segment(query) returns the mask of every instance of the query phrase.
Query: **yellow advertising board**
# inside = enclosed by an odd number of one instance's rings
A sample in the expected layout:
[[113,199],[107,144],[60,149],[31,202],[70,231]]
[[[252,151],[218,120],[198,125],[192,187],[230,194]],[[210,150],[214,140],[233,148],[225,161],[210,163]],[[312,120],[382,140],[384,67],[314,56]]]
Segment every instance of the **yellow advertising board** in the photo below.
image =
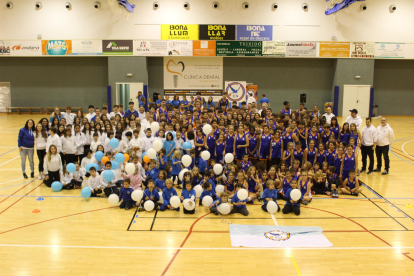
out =
[[319,56],[322,57],[338,57],[349,58],[350,56],[350,42],[327,42],[322,41],[320,44]]
[[178,24],[164,24],[162,25],[161,26],[161,39],[164,40],[198,40],[199,38],[199,25],[195,24],[184,24],[186,25]]

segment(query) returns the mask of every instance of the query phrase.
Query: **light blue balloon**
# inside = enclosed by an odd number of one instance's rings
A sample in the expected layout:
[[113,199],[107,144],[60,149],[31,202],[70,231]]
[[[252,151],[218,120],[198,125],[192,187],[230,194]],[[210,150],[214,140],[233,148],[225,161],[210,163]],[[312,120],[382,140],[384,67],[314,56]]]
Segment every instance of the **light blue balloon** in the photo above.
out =
[[63,186],[63,184],[61,182],[57,181],[56,181],[52,183],[51,187],[54,192],[58,192],[58,191],[62,190]]
[[104,180],[108,182],[111,182],[113,179],[114,175],[112,171],[110,170],[105,170],[103,173]]
[[111,148],[114,149],[115,149],[119,146],[119,142],[118,139],[114,138],[112,138],[109,143]]
[[93,165],[93,163],[88,163],[85,167],[85,168],[88,174],[89,172],[90,174],[90,169]]
[[104,153],[101,151],[97,151],[95,154],[95,158],[97,161],[101,161],[104,156]]
[[191,148],[191,143],[189,142],[184,142],[182,146],[184,150],[190,150]]
[[121,164],[124,163],[125,159],[125,156],[121,153],[119,153],[115,155],[115,161]]
[[119,163],[115,161],[111,161],[112,166],[111,166],[113,170],[115,170],[119,168],[120,166],[120,164]]
[[93,163],[93,166],[96,170],[97,172],[99,169],[99,165],[97,163]]
[[70,164],[67,164],[66,169],[69,173],[74,173],[76,170],[76,165],[72,163],[68,163]]
[[91,196],[92,192],[90,188],[88,187],[86,187],[82,189],[81,192],[81,196],[84,198],[89,198]]

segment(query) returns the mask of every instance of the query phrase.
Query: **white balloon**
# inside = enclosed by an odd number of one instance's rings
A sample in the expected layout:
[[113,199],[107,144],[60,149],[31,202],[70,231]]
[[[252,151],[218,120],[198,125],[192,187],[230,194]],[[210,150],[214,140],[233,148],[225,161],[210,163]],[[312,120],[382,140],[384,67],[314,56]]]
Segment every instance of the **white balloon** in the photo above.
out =
[[242,188],[243,189],[241,189],[237,192],[237,196],[241,201],[246,200],[248,196],[248,192],[247,190]]
[[197,185],[193,188],[196,193],[196,197],[198,198],[200,197],[202,192],[203,192],[203,187],[202,189],[201,185]]
[[154,209],[155,205],[153,201],[152,200],[149,200],[145,201],[144,205],[144,209],[147,211],[152,211]]
[[210,207],[213,202],[213,198],[210,196],[206,196],[204,197],[203,197],[202,201],[202,205],[205,207]]
[[206,151],[201,152],[201,157],[202,159],[207,161],[208,160],[210,159],[211,155],[209,151],[205,150]]
[[112,194],[108,197],[108,201],[111,205],[115,206],[119,204],[119,196],[116,194]]
[[190,166],[192,162],[192,159],[190,155],[184,155],[181,160],[183,165],[186,167]]
[[136,190],[132,192],[131,197],[134,201],[140,202],[143,197],[143,191],[141,190]]
[[293,189],[290,194],[291,199],[294,201],[296,201],[300,199],[302,194],[301,194],[300,190],[296,189]]
[[[183,204],[184,208],[189,211],[190,211],[194,210],[196,206],[195,202],[190,199],[184,199]],[[190,205],[189,203],[191,202],[192,204]]]
[[[161,140],[155,140],[152,145],[155,151],[160,151],[163,146],[163,144]],[[147,152],[148,154],[148,151]]]
[[132,163],[128,163],[127,165],[126,163],[125,169],[126,173],[131,175],[135,173],[135,169],[136,169],[134,164]]
[[217,195],[225,191],[225,189],[224,185],[218,184],[220,185],[217,185],[215,190]]
[[151,123],[150,127],[152,131],[152,134],[154,134],[159,130],[159,126],[158,122],[154,122],[152,123]]
[[273,214],[277,212],[278,208],[277,204],[273,201],[269,201],[266,206],[267,210],[270,214]]
[[150,159],[154,159],[155,158],[157,153],[155,149],[152,148],[147,150],[147,155]]
[[159,194],[159,203],[162,204],[164,203],[163,194],[162,196],[162,191],[160,191]]
[[231,209],[230,205],[227,203],[221,203],[218,207],[218,212],[224,215],[226,215],[230,213]]
[[216,175],[220,174],[223,170],[223,168],[221,164],[215,164],[213,168],[213,170]]
[[234,158],[234,155],[232,153],[228,153],[224,156],[226,157],[224,158],[226,163],[230,163],[233,162]]
[[182,180],[183,180],[184,174],[185,172],[189,172],[189,170],[185,168],[185,169],[182,170],[179,174],[179,179]]
[[178,196],[174,196],[172,197],[171,197],[170,201],[170,205],[174,208],[178,208],[180,206],[180,202],[181,202],[179,197]]
[[203,126],[203,130],[204,134],[208,135],[212,132],[212,128],[211,125],[207,124]]

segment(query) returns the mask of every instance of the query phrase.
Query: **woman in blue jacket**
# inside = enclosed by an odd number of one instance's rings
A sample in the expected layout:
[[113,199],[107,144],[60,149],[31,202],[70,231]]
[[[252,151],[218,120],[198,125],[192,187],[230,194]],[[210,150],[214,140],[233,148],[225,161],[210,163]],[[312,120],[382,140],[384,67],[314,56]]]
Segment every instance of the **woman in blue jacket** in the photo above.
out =
[[34,154],[34,145],[35,139],[34,132],[35,128],[33,120],[29,119],[26,123],[24,127],[20,129],[18,139],[18,145],[20,153],[21,159],[21,165],[23,176],[27,179],[28,177],[25,172],[26,162],[26,158],[28,157],[30,165],[31,171],[31,178],[34,178],[34,162],[33,158]]

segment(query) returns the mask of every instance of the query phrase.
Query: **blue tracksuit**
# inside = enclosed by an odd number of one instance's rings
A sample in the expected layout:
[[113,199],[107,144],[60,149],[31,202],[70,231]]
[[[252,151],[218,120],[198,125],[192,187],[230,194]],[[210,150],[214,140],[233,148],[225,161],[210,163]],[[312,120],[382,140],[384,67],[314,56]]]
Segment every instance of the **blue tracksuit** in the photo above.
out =
[[232,199],[233,207],[234,208],[240,209],[245,208],[247,208],[246,205],[234,205],[234,203],[245,202],[247,202],[247,198],[246,200],[240,200],[237,195],[237,193],[235,193]]
[[165,180],[156,179],[155,182],[155,186],[159,189],[163,190],[165,187],[166,189]]
[[213,198],[214,202],[217,198],[216,194],[214,189],[212,189],[209,191],[203,190],[203,191],[200,197],[200,203],[198,204],[202,205],[202,201],[205,196],[211,196]]
[[147,180],[151,179],[155,181],[158,177],[158,173],[159,173],[157,169],[155,168],[151,169],[150,171],[146,172],[146,176],[150,175],[149,176],[151,177]]
[[203,159],[200,157],[198,159],[198,165],[199,171],[200,173],[204,173],[206,171],[207,167],[207,162]]
[[[297,203],[290,203],[290,200],[292,200],[290,196],[290,194],[293,189],[291,188],[289,189],[288,189],[284,196],[288,199],[285,205],[289,205],[298,206],[300,207],[300,203],[299,202]],[[300,200],[303,200],[303,195],[302,193]]]
[[181,195],[184,199],[191,199],[191,197],[195,197],[193,199],[194,201],[196,197],[196,193],[192,188],[189,192],[187,189],[183,189]]
[[[170,189],[166,188],[165,187],[162,193],[163,198],[164,202],[160,207],[160,211],[165,211],[166,208],[167,210],[167,206],[170,205],[170,201],[171,197],[176,196],[178,195],[176,191],[172,186]],[[174,210],[178,210],[177,211],[180,209],[179,207]]]
[[151,200],[151,196],[153,196],[154,200],[153,199],[154,203],[158,202],[160,198],[159,195],[158,191],[154,188],[151,192],[148,188],[144,191],[143,200],[144,203],[146,201],[145,198],[148,197],[150,201]]
[[123,200],[123,202],[132,201],[133,201],[131,197],[131,195],[134,190],[131,188],[127,188],[127,189],[122,186],[120,190],[119,201]]

